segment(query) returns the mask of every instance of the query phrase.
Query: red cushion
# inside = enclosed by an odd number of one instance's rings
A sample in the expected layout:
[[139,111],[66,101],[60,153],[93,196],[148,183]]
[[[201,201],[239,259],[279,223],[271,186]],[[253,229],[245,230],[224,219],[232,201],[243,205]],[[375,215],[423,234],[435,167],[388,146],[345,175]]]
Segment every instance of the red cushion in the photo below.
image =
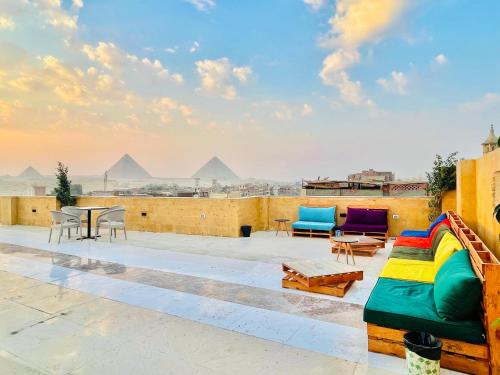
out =
[[398,237],[394,243],[394,246],[403,246],[412,247],[423,248],[423,249],[427,248],[427,249],[431,247],[431,240],[428,238],[410,237],[406,237],[400,236],[402,237]]

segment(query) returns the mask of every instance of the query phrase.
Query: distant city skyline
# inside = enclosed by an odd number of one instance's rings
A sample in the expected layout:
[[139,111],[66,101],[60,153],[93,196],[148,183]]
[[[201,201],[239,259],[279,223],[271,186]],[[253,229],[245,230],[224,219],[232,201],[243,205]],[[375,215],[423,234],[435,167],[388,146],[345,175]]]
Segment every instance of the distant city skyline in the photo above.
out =
[[0,174],[18,175],[30,165],[44,175],[53,174],[58,159],[68,165],[72,175],[100,175],[127,152],[154,177],[189,177],[216,155],[239,176],[291,181],[320,176],[338,178],[366,169],[393,171],[398,179],[424,177],[437,153],[445,155],[457,150],[460,158],[479,157],[490,126],[500,119],[500,51],[495,47],[500,39],[499,2],[380,0],[283,0],[240,2],[217,0],[144,1],[140,2],[73,0],[0,1]]

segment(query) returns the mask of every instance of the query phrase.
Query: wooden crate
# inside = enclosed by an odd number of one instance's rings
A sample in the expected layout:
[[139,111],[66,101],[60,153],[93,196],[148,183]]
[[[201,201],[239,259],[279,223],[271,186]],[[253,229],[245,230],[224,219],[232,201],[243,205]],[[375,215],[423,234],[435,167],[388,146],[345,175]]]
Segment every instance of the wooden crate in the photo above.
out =
[[292,236],[298,237],[319,238],[330,238],[331,236],[331,231],[314,230],[306,229],[298,229],[292,228]]

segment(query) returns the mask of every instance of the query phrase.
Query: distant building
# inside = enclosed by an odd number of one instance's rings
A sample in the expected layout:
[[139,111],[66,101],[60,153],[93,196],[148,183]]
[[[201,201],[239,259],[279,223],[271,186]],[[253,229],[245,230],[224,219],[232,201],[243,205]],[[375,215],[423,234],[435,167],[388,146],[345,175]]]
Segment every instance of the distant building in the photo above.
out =
[[31,194],[29,195],[38,196],[45,196],[46,194],[46,186],[41,186],[34,185],[31,189]]
[[484,142],[482,144],[483,150],[483,154],[493,151],[497,148],[498,144],[498,139],[494,132],[493,124],[492,126],[491,124],[490,132],[488,136]]
[[395,180],[395,176],[393,172],[385,171],[376,171],[372,169],[364,170],[359,173],[350,174],[348,177],[348,181],[376,182],[389,182]]
[[79,196],[83,195],[83,188],[81,184],[71,184],[70,189],[71,195],[74,196]]

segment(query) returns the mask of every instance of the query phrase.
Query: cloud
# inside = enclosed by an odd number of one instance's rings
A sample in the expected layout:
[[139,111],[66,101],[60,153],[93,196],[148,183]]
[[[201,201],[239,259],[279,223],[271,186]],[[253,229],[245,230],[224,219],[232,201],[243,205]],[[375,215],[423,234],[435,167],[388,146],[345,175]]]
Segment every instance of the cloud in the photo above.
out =
[[124,74],[125,71],[140,74],[152,75],[158,78],[165,78],[170,80],[179,84],[183,82],[183,77],[179,73],[171,74],[162,64],[158,59],[152,60],[146,57],[141,59],[137,55],[129,54],[122,50],[113,43],[109,42],[99,42],[95,47],[88,44],[83,45],[82,51],[88,58],[91,61],[100,63],[105,68],[118,74]]
[[196,41],[194,41],[192,45],[189,49],[190,54],[191,53],[194,53],[198,51],[200,46],[200,44]]
[[439,54],[434,58],[434,62],[438,64],[439,65],[445,65],[448,61],[447,57],[443,54]]
[[165,48],[164,51],[168,53],[174,54],[178,51],[179,47],[177,46],[176,46],[172,48]]
[[305,117],[306,116],[310,115],[313,111],[313,110],[312,106],[306,103],[305,103],[302,108],[301,115]]
[[340,48],[335,51],[326,57],[323,62],[323,67],[320,72],[320,76],[324,84],[329,85],[335,85],[339,78],[338,76],[340,72],[353,65],[360,62],[360,53],[356,50],[348,50]]
[[492,92],[488,92],[481,97],[475,100],[461,104],[459,107],[461,111],[468,112],[478,112],[494,107],[500,106],[500,95]]
[[406,88],[408,83],[408,79],[406,75],[402,72],[392,71],[389,79],[384,78],[380,78],[376,81],[381,87],[387,91],[396,93],[404,96],[407,92]]
[[10,104],[4,101],[0,100],[0,124],[8,124],[9,121],[11,117],[12,109]]
[[78,8],[82,8],[84,4],[83,5],[83,0],[73,0],[72,3],[74,7]]
[[14,21],[13,21],[11,17],[0,16],[0,30],[14,30],[16,25]]
[[327,1],[328,0],[303,0],[304,4],[305,4],[310,7],[313,11],[317,11],[324,7],[326,5]]
[[217,60],[200,60],[195,63],[197,72],[201,80],[201,90],[207,93],[218,95],[227,100],[234,100],[237,96],[236,88],[234,86],[233,82],[239,82],[241,85],[247,83],[252,71],[250,67],[243,67],[233,66],[229,59],[225,57]]
[[191,124],[195,122],[192,117],[193,113],[193,109],[189,106],[184,104],[179,103],[173,99],[168,97],[160,97],[153,100],[149,106],[150,110],[154,113],[159,116],[160,122],[166,125],[169,125],[173,123],[173,116],[179,116]]
[[346,47],[356,47],[364,43],[374,41],[393,27],[409,7],[410,3],[408,0],[338,0],[336,6],[336,10],[335,14],[329,21],[331,28],[330,32],[323,38],[322,43],[324,46],[337,47],[341,46]]
[[185,0],[186,2],[191,4],[192,5],[198,10],[203,12],[207,12],[216,7],[216,3],[215,0]]
[[338,90],[342,99],[346,102],[355,105],[361,105],[371,108],[375,107],[375,103],[364,95],[360,81],[352,81],[346,70],[350,67],[360,62],[359,47],[364,43],[376,41],[394,26],[409,7],[410,2],[406,0],[337,0],[335,14],[329,21],[331,27],[329,32],[320,39],[320,47],[335,50],[324,59],[322,68],[319,75],[325,85],[335,86]]

